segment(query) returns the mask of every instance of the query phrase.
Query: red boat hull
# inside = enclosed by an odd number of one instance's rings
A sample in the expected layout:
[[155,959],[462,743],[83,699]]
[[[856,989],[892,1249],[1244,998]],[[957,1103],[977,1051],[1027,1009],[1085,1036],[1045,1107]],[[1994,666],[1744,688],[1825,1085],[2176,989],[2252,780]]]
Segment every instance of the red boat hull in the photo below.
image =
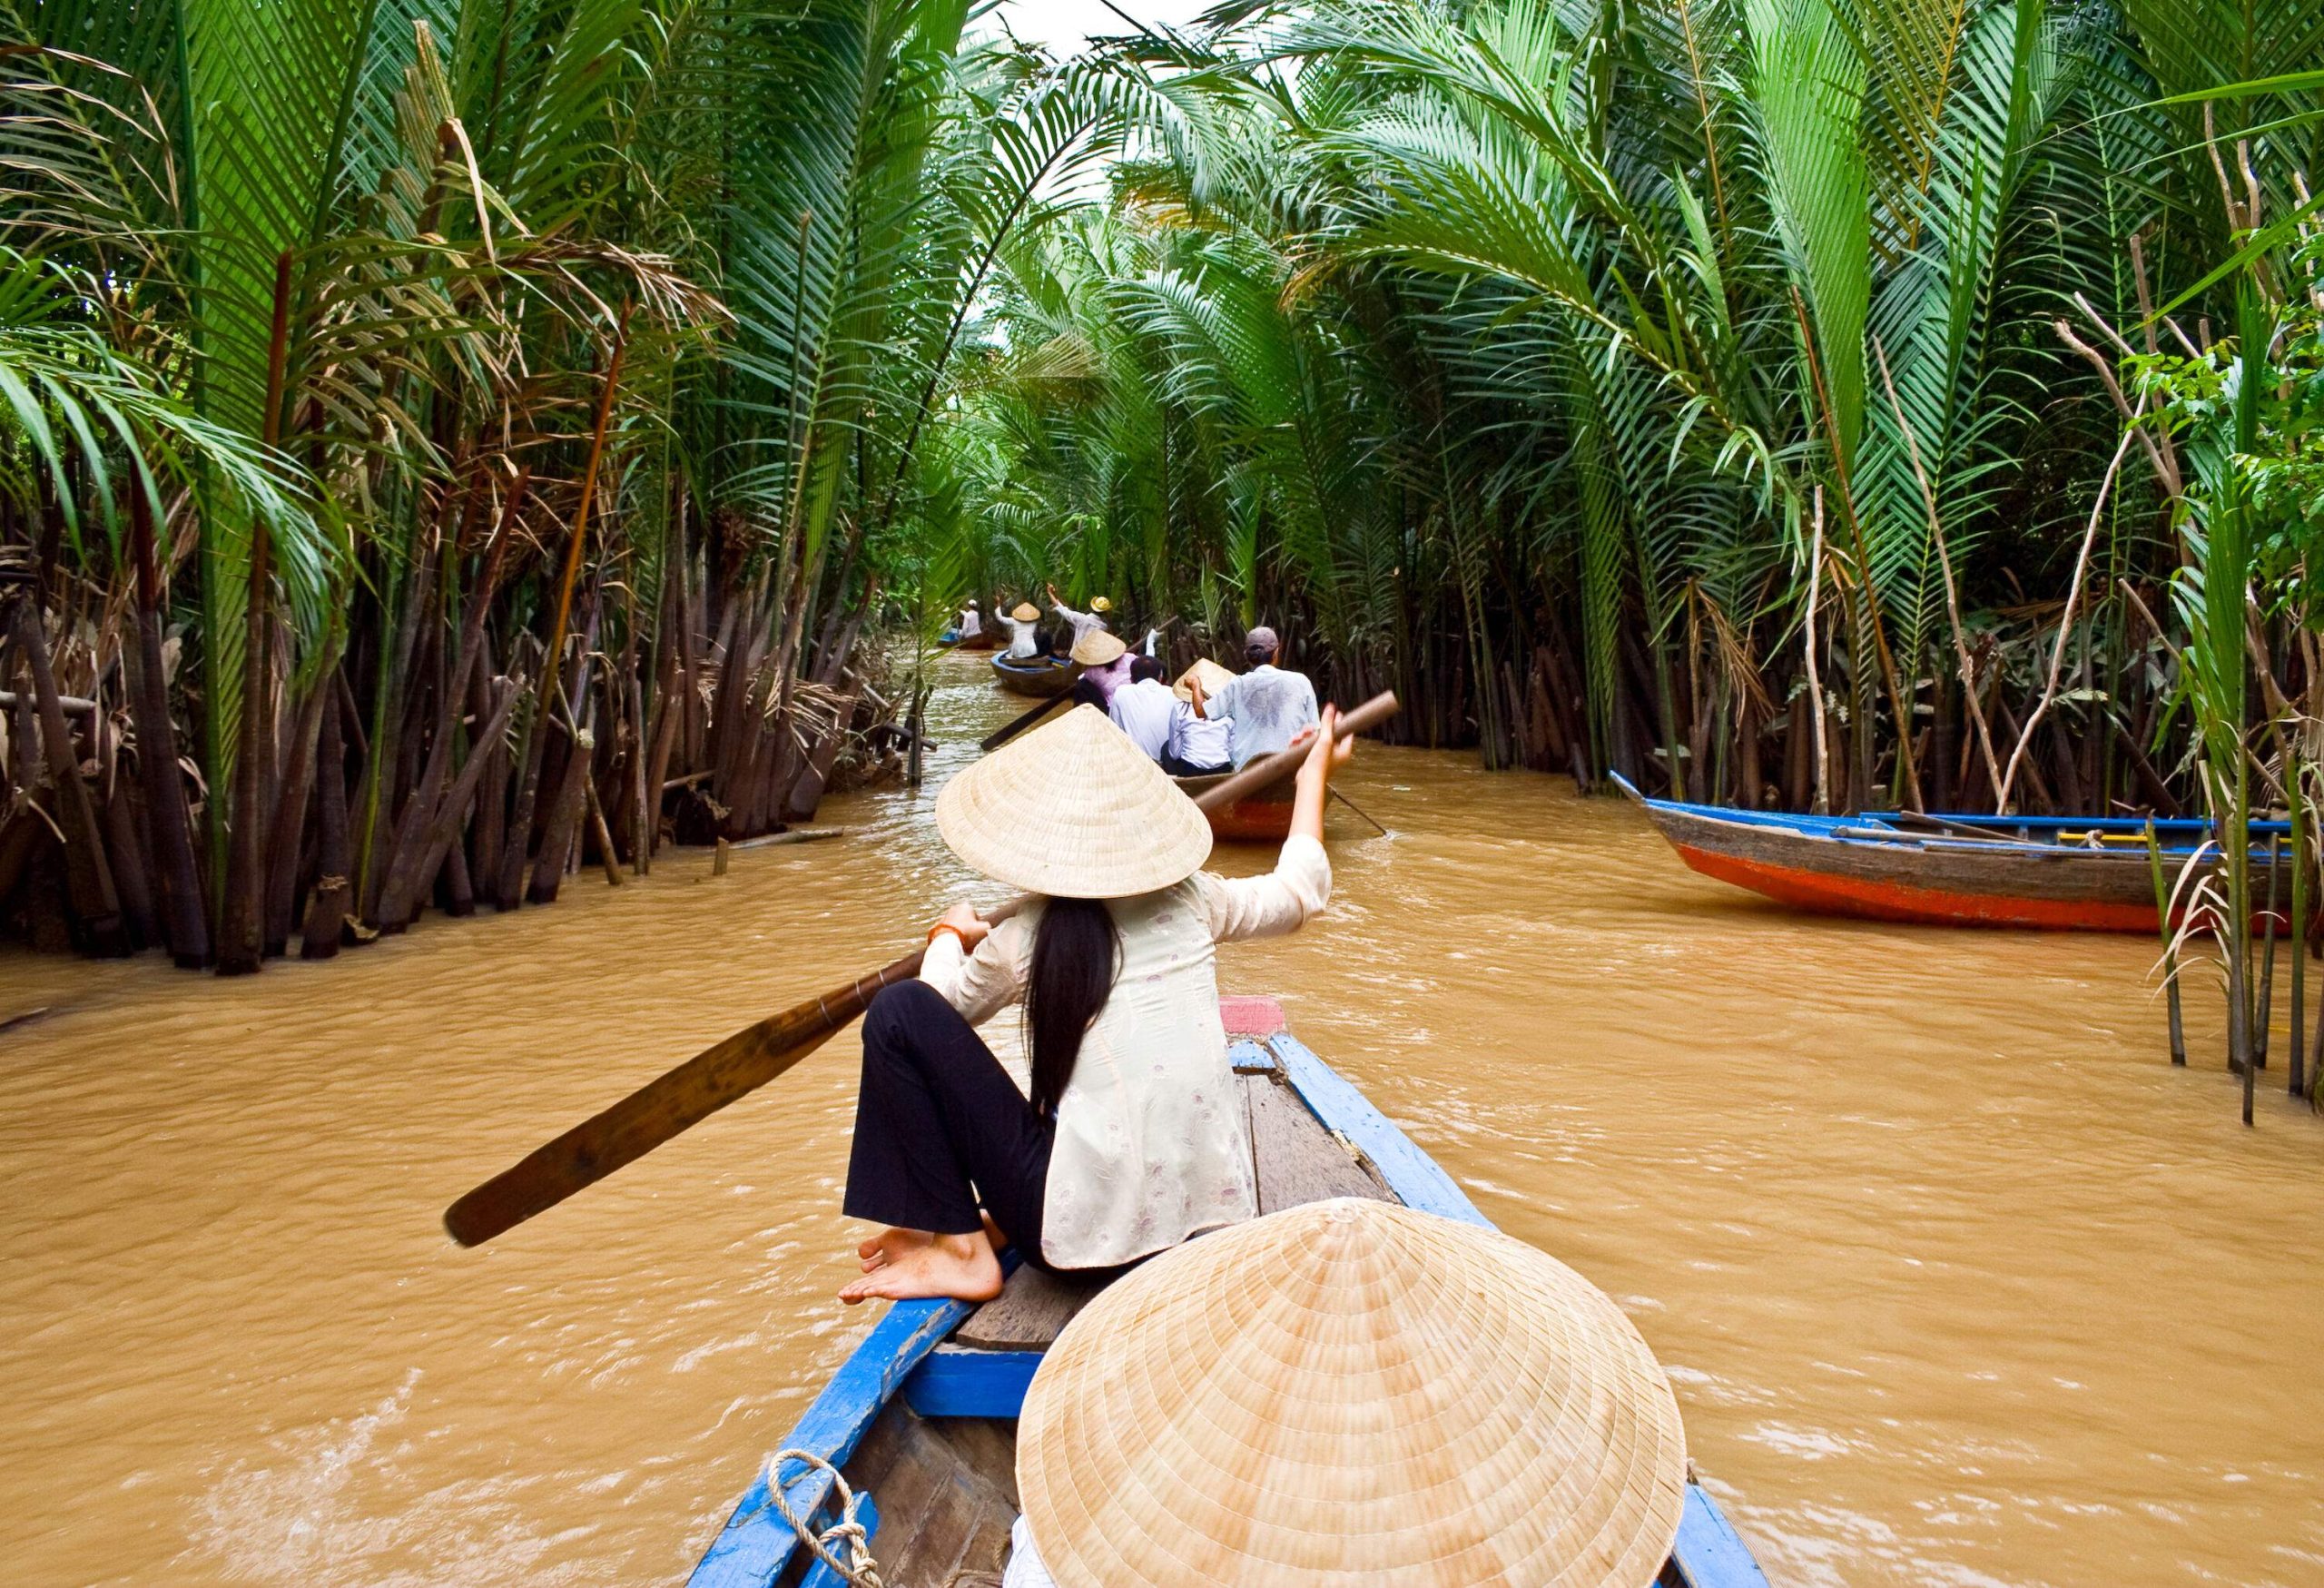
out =
[[[1296,777],[1287,776],[1269,787],[1216,810],[1206,813],[1215,838],[1221,841],[1279,843],[1289,836]],[[1226,773],[1196,777],[1179,777],[1173,780],[1191,799],[1226,779]]]
[[1890,922],[2004,928],[2154,932],[2158,912],[2152,902],[2033,898],[1917,885],[1901,881],[1837,874],[1679,843],[1674,846],[1686,863],[1701,873],[1802,909]]

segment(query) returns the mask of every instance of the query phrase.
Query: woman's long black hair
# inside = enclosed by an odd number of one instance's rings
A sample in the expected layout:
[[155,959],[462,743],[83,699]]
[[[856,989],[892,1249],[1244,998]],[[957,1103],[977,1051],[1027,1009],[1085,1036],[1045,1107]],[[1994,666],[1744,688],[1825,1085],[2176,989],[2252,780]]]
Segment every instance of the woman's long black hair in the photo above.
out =
[[1103,901],[1052,896],[1046,903],[1035,932],[1024,1007],[1030,1057],[1030,1101],[1042,1115],[1053,1116],[1073,1071],[1085,1034],[1104,1009],[1118,970],[1121,943],[1119,931]]

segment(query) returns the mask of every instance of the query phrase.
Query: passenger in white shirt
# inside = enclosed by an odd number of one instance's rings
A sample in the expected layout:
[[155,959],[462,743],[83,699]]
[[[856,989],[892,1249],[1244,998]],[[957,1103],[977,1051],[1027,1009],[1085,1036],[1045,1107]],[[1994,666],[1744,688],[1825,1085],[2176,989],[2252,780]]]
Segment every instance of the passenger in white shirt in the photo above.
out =
[[[992,879],[1036,894],[1026,908],[994,923],[958,902],[934,926],[918,979],[891,985],[874,998],[863,1027],[863,1066],[844,1204],[846,1214],[884,1226],[857,1248],[864,1276],[841,1290],[842,1300],[942,1297],[984,1301],[1000,1293],[1000,1245],[1044,1269],[1108,1272],[1257,1212],[1255,1169],[1217,1006],[1215,943],[1290,932],[1325,907],[1332,878],[1321,838],[1328,780],[1352,752],[1326,719],[1298,774],[1291,833],[1271,874],[1232,880],[1198,870],[1211,848],[1206,818],[1098,712],[1078,707],[959,773],[937,800],[938,829],[960,858]],[[1021,1003],[1030,1059],[1029,1098],[972,1029]]]
[[1199,776],[1232,770],[1232,721],[1224,717],[1205,718],[1188,703],[1175,697],[1169,741],[1164,769],[1174,776]]
[[1068,651],[1081,643],[1090,632],[1108,629],[1106,615],[1110,612],[1110,602],[1103,595],[1093,598],[1091,611],[1084,612],[1071,608],[1061,600],[1053,584],[1047,587],[1052,609],[1070,626],[1070,641],[1064,648]]
[[1144,754],[1159,764],[1164,762],[1169,752],[1173,713],[1186,706],[1162,680],[1163,670],[1158,661],[1149,656],[1139,656],[1129,658],[1129,683],[1115,689],[1109,706],[1111,719]]
[[1169,747],[1162,766],[1175,777],[1206,775],[1232,770],[1232,723],[1220,712],[1206,719],[1192,704],[1197,685],[1213,694],[1235,676],[1208,658],[1198,658],[1180,677],[1172,690],[1177,703],[1172,717]]
[[1275,631],[1267,626],[1250,629],[1245,647],[1249,670],[1209,692],[1196,679],[1194,687],[1194,706],[1203,716],[1222,715],[1232,720],[1233,764],[1238,770],[1254,759],[1286,748],[1300,733],[1314,726],[1319,719],[1314,685],[1302,674],[1278,669],[1274,664],[1281,647]]
[[979,636],[981,632],[981,621],[977,601],[970,599],[957,619],[956,631],[959,637],[963,640]]
[[1010,642],[1004,654],[1012,658],[1031,657],[1039,650],[1038,629],[1039,610],[1028,602],[1019,604],[1012,611],[998,615],[999,619],[1009,630]]

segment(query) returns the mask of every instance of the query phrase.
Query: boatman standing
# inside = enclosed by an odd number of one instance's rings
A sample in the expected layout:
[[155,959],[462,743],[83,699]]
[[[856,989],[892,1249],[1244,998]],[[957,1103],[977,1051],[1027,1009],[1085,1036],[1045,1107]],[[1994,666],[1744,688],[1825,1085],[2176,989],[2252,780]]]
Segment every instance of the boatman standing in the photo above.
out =
[[1092,598],[1092,609],[1088,612],[1078,611],[1065,605],[1053,584],[1047,587],[1052,609],[1071,626],[1071,641],[1067,650],[1078,648],[1089,633],[1105,631],[1108,626],[1105,615],[1110,611],[1110,601],[1102,595]]
[[999,620],[1006,626],[1010,635],[1010,643],[1005,654],[1011,658],[1031,657],[1039,652],[1038,624],[1040,613],[1030,602],[1021,602],[1009,613],[999,615]]
[[1249,630],[1245,648],[1248,670],[1210,691],[1198,676],[1189,678],[1195,711],[1205,718],[1226,717],[1231,721],[1232,764],[1238,770],[1258,756],[1285,749],[1301,731],[1318,722],[1318,706],[1313,685],[1305,675],[1278,668],[1275,664],[1281,646],[1274,629],[1263,626]]

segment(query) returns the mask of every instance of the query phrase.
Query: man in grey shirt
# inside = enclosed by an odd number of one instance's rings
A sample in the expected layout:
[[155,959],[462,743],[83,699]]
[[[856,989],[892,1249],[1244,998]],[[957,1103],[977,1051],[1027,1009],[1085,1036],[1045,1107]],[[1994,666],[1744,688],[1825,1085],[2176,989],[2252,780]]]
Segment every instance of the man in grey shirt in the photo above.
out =
[[1319,714],[1314,687],[1305,676],[1275,666],[1280,646],[1274,629],[1263,626],[1249,630],[1245,647],[1249,669],[1206,695],[1198,679],[1190,679],[1196,711],[1205,718],[1226,717],[1231,720],[1232,762],[1237,770],[1261,755],[1287,748],[1301,730],[1318,725]]

